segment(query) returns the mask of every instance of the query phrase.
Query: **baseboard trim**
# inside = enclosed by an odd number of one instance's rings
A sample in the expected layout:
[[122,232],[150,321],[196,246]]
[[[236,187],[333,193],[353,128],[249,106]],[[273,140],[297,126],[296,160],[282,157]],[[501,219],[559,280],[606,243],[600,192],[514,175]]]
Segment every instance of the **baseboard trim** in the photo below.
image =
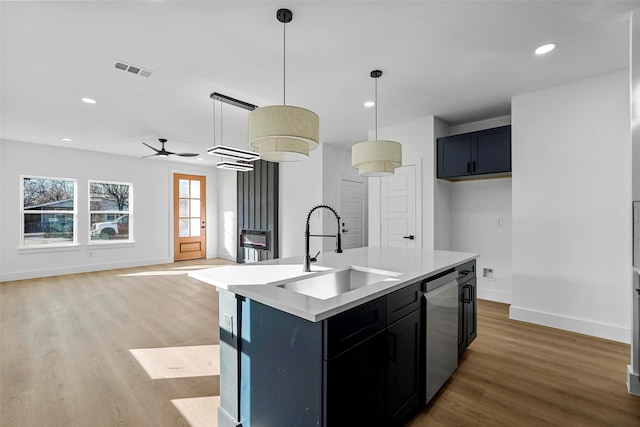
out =
[[510,319],[532,323],[564,330],[597,337],[629,344],[631,335],[630,328],[625,328],[613,325],[606,324],[550,313],[531,310],[519,307],[515,307],[512,305],[509,313]]
[[477,295],[479,299],[488,300],[507,304],[511,304],[511,294],[509,293],[482,289],[478,286]]
[[126,268],[136,267],[159,264],[170,263],[174,261],[169,258],[157,258],[153,259],[149,259],[103,264],[96,264],[77,266],[70,266],[58,268],[52,268],[40,270],[33,270],[9,273],[4,274],[0,274],[0,282],[30,279],[80,273]]
[[627,388],[629,393],[635,395],[640,396],[640,376],[632,371],[632,367],[629,365],[627,365]]

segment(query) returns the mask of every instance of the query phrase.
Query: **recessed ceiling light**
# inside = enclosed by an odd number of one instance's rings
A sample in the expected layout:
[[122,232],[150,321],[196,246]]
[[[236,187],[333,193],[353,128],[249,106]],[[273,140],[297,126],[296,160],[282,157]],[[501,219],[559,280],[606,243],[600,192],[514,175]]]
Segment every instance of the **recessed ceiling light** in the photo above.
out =
[[198,157],[197,159],[198,161],[202,161],[204,159],[202,157]]
[[540,55],[542,55],[550,52],[555,49],[556,45],[556,43],[549,43],[540,46],[535,50],[535,54]]
[[70,142],[73,140],[69,138],[60,138],[62,141],[66,142]]
[[82,98],[82,101],[89,104],[94,104],[97,102],[93,99],[89,98],[84,97],[86,98]]
[[364,106],[367,107],[372,107],[376,104],[375,103],[374,101],[368,101],[364,103]]

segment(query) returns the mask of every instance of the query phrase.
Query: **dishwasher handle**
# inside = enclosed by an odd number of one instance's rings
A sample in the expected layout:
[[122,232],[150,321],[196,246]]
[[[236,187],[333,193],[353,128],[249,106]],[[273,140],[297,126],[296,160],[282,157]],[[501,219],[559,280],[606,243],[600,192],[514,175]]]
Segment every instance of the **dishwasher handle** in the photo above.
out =
[[434,290],[452,281],[457,281],[458,272],[454,268],[443,273],[437,275],[433,277],[426,279],[423,285],[423,292],[429,292]]

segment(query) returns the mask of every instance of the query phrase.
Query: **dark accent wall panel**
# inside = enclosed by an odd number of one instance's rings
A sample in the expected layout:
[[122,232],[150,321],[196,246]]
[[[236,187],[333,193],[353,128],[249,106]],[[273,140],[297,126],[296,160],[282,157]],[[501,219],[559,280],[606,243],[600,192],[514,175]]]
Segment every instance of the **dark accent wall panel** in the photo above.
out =
[[[279,258],[278,221],[278,199],[279,177],[279,167],[278,163],[256,160],[254,164],[254,170],[249,172],[237,172],[237,216],[238,220],[237,241],[237,262],[242,263]],[[269,232],[269,250],[243,247],[240,236],[242,230],[260,230]]]

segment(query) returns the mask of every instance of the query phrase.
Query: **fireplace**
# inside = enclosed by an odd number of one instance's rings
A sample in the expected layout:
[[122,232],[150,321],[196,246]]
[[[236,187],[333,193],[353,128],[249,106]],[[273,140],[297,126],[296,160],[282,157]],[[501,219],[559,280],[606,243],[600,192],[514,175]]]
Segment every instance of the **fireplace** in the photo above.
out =
[[254,230],[242,229],[240,235],[240,246],[244,248],[251,248],[260,250],[271,251],[271,232],[268,230]]
[[241,263],[255,262],[274,259],[279,257],[278,203],[278,163],[268,162],[258,159],[254,164],[254,170],[249,172],[237,173],[237,219],[236,262]]

